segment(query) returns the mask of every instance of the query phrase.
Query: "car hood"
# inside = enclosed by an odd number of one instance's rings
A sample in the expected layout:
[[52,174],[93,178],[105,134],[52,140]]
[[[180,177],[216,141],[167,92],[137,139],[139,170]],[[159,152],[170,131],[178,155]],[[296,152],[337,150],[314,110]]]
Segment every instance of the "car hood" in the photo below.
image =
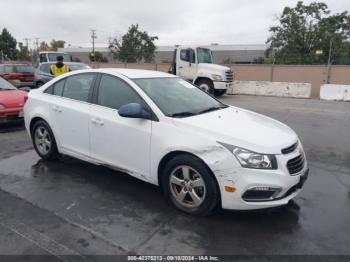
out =
[[181,129],[185,128],[209,137],[214,140],[247,149],[258,153],[275,154],[281,154],[281,149],[289,146],[296,142],[298,138],[296,134],[292,129],[278,121],[262,115],[246,110],[234,107],[228,107],[228,108],[208,113],[186,118],[174,119],[174,123]]
[[27,93],[28,92],[26,92],[19,90],[1,90],[0,93],[0,104],[2,104],[6,107],[8,108],[19,107],[23,107],[25,101],[24,100]]
[[199,64],[198,65],[198,70],[207,70],[212,72],[223,73],[225,71],[229,70],[231,69],[225,66],[214,64],[205,63],[201,63]]

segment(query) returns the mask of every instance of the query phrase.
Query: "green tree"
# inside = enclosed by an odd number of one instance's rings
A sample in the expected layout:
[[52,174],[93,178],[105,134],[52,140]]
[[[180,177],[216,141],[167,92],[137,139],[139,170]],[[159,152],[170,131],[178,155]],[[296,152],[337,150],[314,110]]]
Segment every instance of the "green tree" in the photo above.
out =
[[[329,51],[331,43],[333,48],[332,53],[332,57],[334,57],[334,62],[340,62],[340,59],[335,60],[336,57],[343,57],[349,64],[349,52],[344,52],[344,47],[348,46],[350,35],[350,17],[347,11],[339,14],[330,15],[330,11],[325,3],[320,3],[314,2],[306,5],[300,0],[295,7],[285,7],[279,20],[279,24],[270,28],[271,35],[266,42],[270,45],[266,51],[266,56],[270,57],[274,56],[276,63],[295,64],[314,64],[327,63]],[[318,55],[316,52],[317,50],[322,50]]]
[[145,31],[139,30],[138,24],[130,26],[127,33],[122,37],[121,42],[118,38],[114,38],[112,42],[110,43],[109,48],[114,58],[115,58],[123,62],[133,63],[141,61],[142,59],[146,62],[152,62],[154,58],[154,53],[156,48],[154,42],[159,37],[155,36],[151,36]]
[[108,62],[108,59],[104,56],[103,55],[101,52],[95,51],[95,57],[92,52],[91,54],[90,52],[89,58],[91,62],[95,62],[106,63]]
[[30,61],[30,54],[27,46],[24,46],[22,42],[20,42],[18,43],[19,51],[17,53],[17,59],[21,61]]
[[16,50],[17,43],[16,39],[12,36],[6,28],[5,27],[2,31],[2,32],[0,35],[0,52],[2,51],[3,54],[6,59],[15,60],[17,57],[17,48]]
[[57,51],[58,48],[64,48],[66,42],[62,40],[57,40],[53,39],[50,43],[51,48],[50,46],[51,51]]
[[41,42],[39,47],[39,51],[50,51],[50,46],[44,41],[42,42]]

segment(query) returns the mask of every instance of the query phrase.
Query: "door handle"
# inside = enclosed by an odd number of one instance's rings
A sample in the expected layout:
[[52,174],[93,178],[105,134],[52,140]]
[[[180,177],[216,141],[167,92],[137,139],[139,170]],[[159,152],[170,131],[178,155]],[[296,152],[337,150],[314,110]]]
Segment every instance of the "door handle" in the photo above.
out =
[[184,67],[180,66],[179,65],[179,69],[182,69]]
[[61,108],[58,106],[54,106],[52,107],[53,111],[60,112],[62,112]]
[[91,121],[92,123],[97,125],[102,126],[104,125],[104,123],[101,119],[97,118],[93,118]]

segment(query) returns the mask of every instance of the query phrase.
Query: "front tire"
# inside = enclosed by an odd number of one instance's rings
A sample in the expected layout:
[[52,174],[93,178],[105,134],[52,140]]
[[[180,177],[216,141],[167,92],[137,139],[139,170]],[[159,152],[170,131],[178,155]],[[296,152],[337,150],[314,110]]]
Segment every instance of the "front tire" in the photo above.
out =
[[202,161],[195,157],[190,155],[181,155],[175,157],[167,163],[162,174],[162,178],[161,185],[166,199],[172,206],[179,210],[192,215],[205,216],[212,214],[219,205],[219,201],[220,199],[218,187],[215,179]]
[[223,96],[225,94],[227,90],[225,89],[217,89],[214,91],[214,95],[218,97]]
[[209,79],[199,79],[196,83],[197,86],[204,91],[210,94],[211,95],[213,95],[215,90],[214,87],[214,86],[213,82]]
[[52,131],[48,124],[44,121],[42,120],[38,120],[34,125],[32,129],[32,139],[34,147],[37,153],[42,159],[47,160],[55,160],[58,158],[59,154],[57,147],[56,141],[55,139]]

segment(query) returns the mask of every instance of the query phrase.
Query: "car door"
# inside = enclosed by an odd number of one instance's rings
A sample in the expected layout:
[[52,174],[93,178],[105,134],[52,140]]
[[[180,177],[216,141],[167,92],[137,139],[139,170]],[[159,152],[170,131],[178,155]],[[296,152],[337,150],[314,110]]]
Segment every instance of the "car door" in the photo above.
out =
[[191,81],[195,78],[197,67],[195,60],[195,52],[192,48],[188,48],[186,49],[181,49],[179,53],[179,58],[177,64],[177,75],[187,80]]
[[118,115],[118,109],[122,106],[129,103],[134,102],[147,106],[142,99],[132,87],[123,80],[114,76],[105,74],[101,74],[98,87],[95,93],[95,105],[91,105],[90,119],[89,123],[91,147],[91,156],[103,163],[127,172],[132,175],[147,181],[147,176],[149,175],[150,161],[150,153],[151,131],[152,121],[144,119],[125,118]]
[[84,73],[67,77],[63,80],[56,82],[51,91],[53,95],[48,98],[49,108],[54,132],[62,149],[69,154],[79,157],[89,157],[90,153],[89,123],[90,101],[92,94],[92,89],[96,75],[95,73]]

